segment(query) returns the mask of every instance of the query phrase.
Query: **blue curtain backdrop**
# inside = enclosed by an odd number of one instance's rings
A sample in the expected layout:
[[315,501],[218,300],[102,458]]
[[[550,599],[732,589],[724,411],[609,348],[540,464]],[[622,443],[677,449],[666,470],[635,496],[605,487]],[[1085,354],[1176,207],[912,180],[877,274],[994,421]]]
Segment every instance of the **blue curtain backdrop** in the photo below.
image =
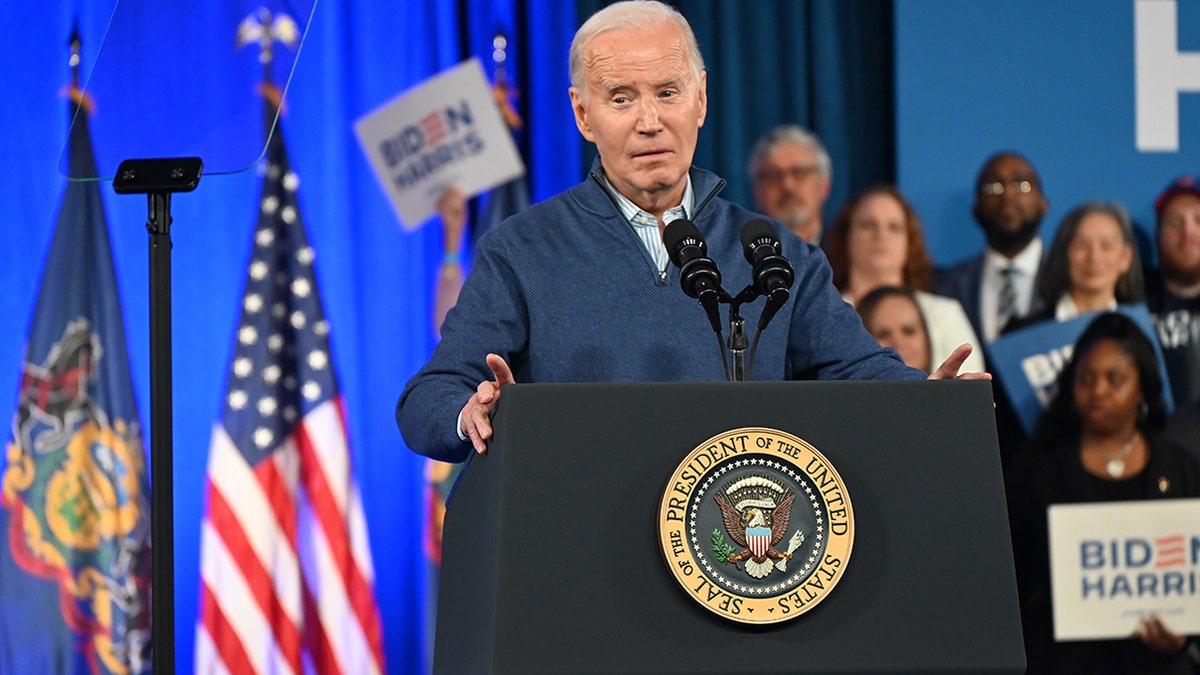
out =
[[[489,71],[492,35],[502,30],[510,39],[508,71],[527,127],[519,143],[530,168],[531,197],[537,202],[577,182],[589,155],[575,128],[567,97],[566,49],[580,19],[599,5],[555,0],[320,0],[286,100],[289,143],[324,298],[376,565],[376,593],[383,620],[387,663],[392,673],[420,672],[424,663],[423,625],[424,557],[421,542],[422,463],[404,447],[392,420],[396,396],[433,348],[432,295],[441,256],[440,227],[405,231],[395,219],[353,136],[352,122],[397,94],[468,56],[479,56]],[[783,120],[808,124],[827,138],[835,163],[835,204],[849,189],[892,176],[891,4],[867,3],[711,0],[678,3],[695,25],[710,68],[710,113],[696,160],[730,179],[726,197],[746,201],[745,153],[758,134]],[[209,439],[219,414],[257,205],[258,175],[252,171],[228,176],[206,176],[196,191],[173,199],[174,400],[176,648],[180,672],[190,671],[197,609],[199,527]],[[59,89],[69,81],[66,43],[73,21],[79,20],[85,73],[91,70],[114,3],[110,0],[50,0],[0,3],[0,80],[5,94],[0,121],[0,388],[3,407],[11,411],[34,294],[64,184],[56,166],[69,129]],[[148,243],[144,197],[116,195],[103,183],[141,418],[149,426]],[[140,106],[160,106],[162,115],[178,114],[153,89],[167,74],[154,72],[154,64],[135,61],[107,66],[91,87],[98,106],[91,122],[97,157],[111,165],[124,158],[120,122]],[[211,46],[214,63],[230,58],[237,19],[227,3],[171,3],[176,21]],[[252,101],[258,71],[247,49],[244,65],[204,80],[202,94],[220,103]],[[146,26],[147,40],[157,35],[157,26]]]

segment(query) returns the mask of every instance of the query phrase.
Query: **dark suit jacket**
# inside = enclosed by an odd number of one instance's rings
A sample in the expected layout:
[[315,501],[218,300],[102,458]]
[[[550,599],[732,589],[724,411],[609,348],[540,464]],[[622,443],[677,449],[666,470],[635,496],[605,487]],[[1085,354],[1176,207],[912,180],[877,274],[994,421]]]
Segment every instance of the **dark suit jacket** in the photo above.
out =
[[[935,293],[959,299],[980,341],[984,341],[981,317],[980,300],[985,253],[981,253],[950,268],[936,270]],[[1028,439],[1000,380],[996,375],[996,370],[985,350],[985,361],[987,369],[993,373],[993,391],[996,408],[998,439],[1002,465],[1007,469],[1027,447]],[[1029,316],[1040,320],[1053,317],[1053,311],[1047,316],[1043,316],[1044,304],[1035,291]],[[1010,321],[1009,327],[1020,318]],[[1035,321],[1031,321],[1022,325],[1030,325]]]
[[[985,253],[981,253],[949,268],[940,268],[936,271],[935,282],[935,293],[958,299],[962,305],[973,328],[981,341],[985,340],[982,325],[980,300]],[[1045,304],[1034,290],[1029,314],[1036,314],[1044,310]]]

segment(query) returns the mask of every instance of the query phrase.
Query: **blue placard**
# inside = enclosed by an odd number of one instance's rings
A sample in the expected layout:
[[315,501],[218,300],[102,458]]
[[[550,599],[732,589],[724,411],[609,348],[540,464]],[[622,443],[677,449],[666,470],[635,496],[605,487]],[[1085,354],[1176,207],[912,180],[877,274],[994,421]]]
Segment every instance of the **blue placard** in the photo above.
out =
[[[1054,385],[1059,375],[1071,357],[1076,341],[1098,313],[1092,312],[1067,321],[1048,321],[1004,335],[987,346],[989,365],[999,379],[1026,433],[1031,434],[1041,413],[1054,395]],[[1173,407],[1173,401],[1160,347],[1151,317],[1146,307],[1139,305],[1122,305],[1117,311],[1131,318],[1143,331],[1149,339],[1156,353],[1163,383],[1163,398],[1169,412]]]

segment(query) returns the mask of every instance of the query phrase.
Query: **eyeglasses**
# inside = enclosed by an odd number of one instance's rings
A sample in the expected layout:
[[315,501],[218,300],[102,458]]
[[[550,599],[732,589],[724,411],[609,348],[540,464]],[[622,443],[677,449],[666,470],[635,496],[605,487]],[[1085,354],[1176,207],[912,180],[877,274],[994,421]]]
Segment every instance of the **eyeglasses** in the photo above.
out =
[[1028,180],[1011,180],[1009,181],[996,181],[983,183],[979,186],[979,190],[982,195],[991,196],[997,196],[1011,190],[1013,193],[1028,194],[1033,191],[1033,183]]
[[757,174],[757,180],[763,183],[772,184],[781,184],[786,176],[795,182],[800,182],[818,173],[819,167],[813,163],[808,165],[799,165],[787,167],[762,169]]

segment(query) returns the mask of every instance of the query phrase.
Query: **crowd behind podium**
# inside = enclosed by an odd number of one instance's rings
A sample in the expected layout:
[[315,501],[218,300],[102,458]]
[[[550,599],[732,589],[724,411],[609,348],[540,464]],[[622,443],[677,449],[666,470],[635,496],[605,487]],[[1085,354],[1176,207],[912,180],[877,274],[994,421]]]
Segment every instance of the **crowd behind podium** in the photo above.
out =
[[[1005,150],[985,159],[977,175],[971,216],[986,236],[986,249],[953,266],[936,269],[926,248],[919,215],[896,185],[876,185],[857,192],[839,209],[828,232],[820,228],[820,211],[832,177],[828,156],[815,135],[795,125],[784,125],[764,135],[752,154],[749,168],[758,208],[824,248],[843,299],[857,308],[868,331],[912,366],[927,370],[957,344],[969,342],[981,359],[971,364],[992,371],[1001,456],[1009,502],[1029,673],[1200,673],[1200,653],[1195,639],[1175,632],[1160,617],[1147,617],[1129,639],[1056,643],[1053,638],[1046,509],[1050,504],[1200,497],[1200,185],[1192,175],[1175,178],[1154,198],[1153,250],[1141,250],[1127,209],[1118,202],[1091,201],[1074,206],[1058,225],[1047,247],[1040,233],[1049,202],[1037,170],[1026,156]],[[996,340],[1050,322],[1062,322],[1092,317],[1055,382],[1050,400],[1030,434],[1021,425],[999,372],[1007,366],[987,347]],[[1149,332],[1117,309],[1144,307],[1153,321]]]

